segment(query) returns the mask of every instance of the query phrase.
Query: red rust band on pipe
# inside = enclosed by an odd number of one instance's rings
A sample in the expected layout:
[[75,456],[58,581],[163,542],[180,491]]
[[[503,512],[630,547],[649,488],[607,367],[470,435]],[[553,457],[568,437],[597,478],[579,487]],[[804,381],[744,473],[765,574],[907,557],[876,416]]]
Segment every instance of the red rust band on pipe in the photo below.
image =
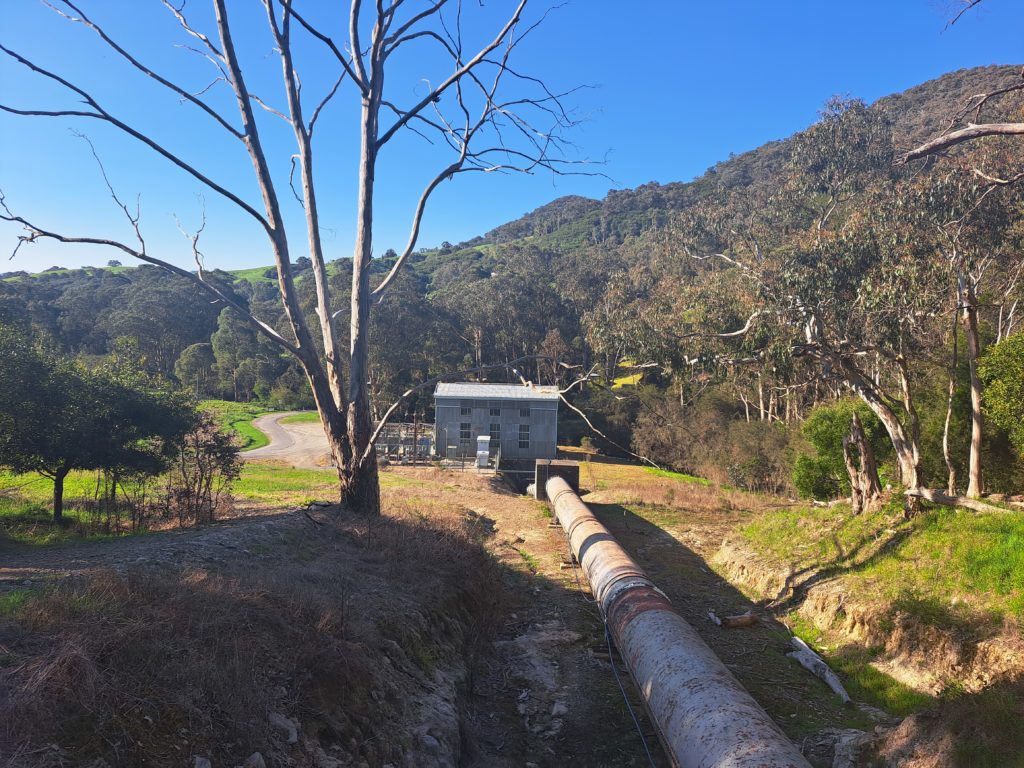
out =
[[810,768],[809,763],[691,627],[672,607],[669,601],[596,518],[562,478],[552,476],[544,487],[603,614],[609,631],[644,700],[673,764],[681,768]]

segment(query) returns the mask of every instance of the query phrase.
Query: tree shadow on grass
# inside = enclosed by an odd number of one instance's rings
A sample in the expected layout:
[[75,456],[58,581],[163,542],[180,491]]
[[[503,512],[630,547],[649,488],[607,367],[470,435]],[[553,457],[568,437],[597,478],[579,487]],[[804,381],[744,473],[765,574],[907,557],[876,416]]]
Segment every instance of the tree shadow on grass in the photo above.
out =
[[[782,588],[776,597],[769,602],[773,610],[785,613],[798,609],[806,599],[811,587],[851,573],[861,572],[898,549],[903,542],[913,533],[913,528],[909,523],[890,530],[886,536],[880,539],[871,535],[865,535],[851,548],[844,550],[835,536],[834,541],[838,554],[831,560],[823,563],[819,562],[794,571],[787,577]],[[864,558],[859,557],[866,547],[875,546],[874,550]]]

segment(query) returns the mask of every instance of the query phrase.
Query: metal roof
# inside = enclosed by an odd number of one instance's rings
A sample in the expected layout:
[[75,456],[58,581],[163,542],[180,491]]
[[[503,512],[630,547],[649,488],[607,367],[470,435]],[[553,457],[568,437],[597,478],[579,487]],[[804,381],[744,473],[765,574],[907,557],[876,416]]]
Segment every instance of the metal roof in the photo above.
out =
[[457,382],[455,383],[439,383],[435,391],[435,398],[440,397],[473,399],[558,401],[560,399],[557,387],[551,386],[528,386],[512,384],[493,384]]

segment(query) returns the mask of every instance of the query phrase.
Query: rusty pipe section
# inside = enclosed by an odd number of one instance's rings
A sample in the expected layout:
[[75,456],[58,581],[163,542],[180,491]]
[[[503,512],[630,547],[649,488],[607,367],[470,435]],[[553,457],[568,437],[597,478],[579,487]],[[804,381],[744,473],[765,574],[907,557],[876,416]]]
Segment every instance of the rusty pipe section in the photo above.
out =
[[561,477],[551,477],[544,487],[602,612],[614,642],[637,685],[673,763],[680,768],[810,768],[809,763],[691,627],[672,607],[668,600]]

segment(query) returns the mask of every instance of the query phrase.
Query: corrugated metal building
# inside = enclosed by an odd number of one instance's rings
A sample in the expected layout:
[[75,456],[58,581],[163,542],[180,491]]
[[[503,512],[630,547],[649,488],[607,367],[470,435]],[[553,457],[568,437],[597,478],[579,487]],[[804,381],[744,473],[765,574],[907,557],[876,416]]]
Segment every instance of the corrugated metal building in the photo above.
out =
[[504,460],[555,458],[557,450],[557,417],[559,398],[557,387],[502,384],[459,383],[439,383],[435,391],[435,451],[440,456],[475,456],[478,436],[489,436],[491,457],[499,455]]

